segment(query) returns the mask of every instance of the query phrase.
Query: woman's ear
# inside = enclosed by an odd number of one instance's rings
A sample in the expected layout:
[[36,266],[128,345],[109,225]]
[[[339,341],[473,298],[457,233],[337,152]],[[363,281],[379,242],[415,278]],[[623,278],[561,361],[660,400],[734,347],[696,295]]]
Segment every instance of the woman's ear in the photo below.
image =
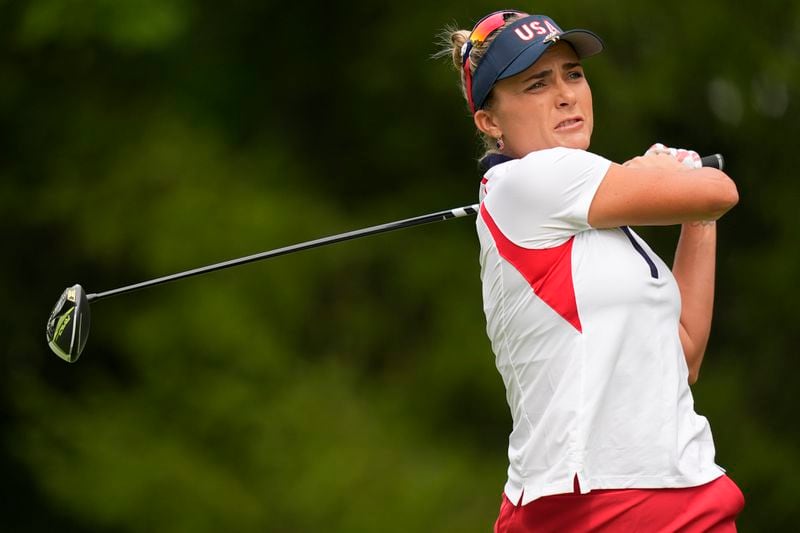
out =
[[483,109],[480,109],[474,114],[473,119],[476,127],[482,132],[488,136],[496,139],[502,137],[502,131],[496,121],[492,113]]

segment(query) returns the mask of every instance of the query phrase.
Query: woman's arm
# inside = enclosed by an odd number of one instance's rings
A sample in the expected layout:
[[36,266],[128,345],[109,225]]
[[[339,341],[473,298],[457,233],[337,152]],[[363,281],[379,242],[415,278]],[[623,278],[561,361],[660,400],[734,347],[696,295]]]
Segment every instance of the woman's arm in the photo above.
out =
[[716,234],[716,223],[712,221],[704,222],[683,223],[675,255],[672,272],[677,282],[681,296],[680,337],[689,372],[689,384],[694,384],[697,380],[710,333],[713,309],[715,276]]
[[738,202],[738,193],[732,180],[722,172],[711,168],[689,169],[667,153],[636,158],[622,165],[612,165],[598,189],[589,210],[589,223],[594,227],[614,227],[626,225],[663,225],[681,223],[682,228],[672,269],[681,294],[680,337],[689,371],[689,384],[696,382],[709,336],[713,309],[715,274],[716,226],[714,222]]
[[609,228],[630,225],[669,225],[701,220],[716,220],[738,202],[738,194],[735,184],[724,172],[708,167],[690,170],[670,155],[664,154],[654,154],[635,158],[622,165],[612,164],[600,185],[591,204],[588,216],[588,223],[595,228]]

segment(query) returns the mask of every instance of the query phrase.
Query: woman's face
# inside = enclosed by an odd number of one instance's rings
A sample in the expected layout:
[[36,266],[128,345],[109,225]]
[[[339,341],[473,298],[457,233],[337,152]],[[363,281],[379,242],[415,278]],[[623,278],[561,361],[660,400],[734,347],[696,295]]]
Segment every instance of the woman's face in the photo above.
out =
[[[530,67],[518,75],[499,81],[493,88],[493,101],[489,109],[477,111],[475,118],[476,124],[481,130],[496,138],[501,134],[505,145],[503,152],[514,157],[521,157],[533,151],[556,147],[584,149],[589,147],[593,126],[593,112],[591,91],[576,54],[569,44],[562,42],[551,47]],[[483,112],[486,116],[480,117]]]

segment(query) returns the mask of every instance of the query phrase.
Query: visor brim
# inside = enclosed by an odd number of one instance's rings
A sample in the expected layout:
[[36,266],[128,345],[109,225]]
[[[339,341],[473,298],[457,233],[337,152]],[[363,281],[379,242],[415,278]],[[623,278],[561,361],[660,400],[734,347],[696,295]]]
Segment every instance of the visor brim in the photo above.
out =
[[575,51],[579,59],[583,59],[598,54],[604,49],[604,45],[601,39],[597,35],[590,31],[581,29],[576,29],[561,33],[556,41],[542,45],[538,44],[528,47],[501,72],[496,79],[497,81],[511,77],[520,73],[527,69],[537,61],[543,55],[546,50],[559,41],[564,41],[569,43]]

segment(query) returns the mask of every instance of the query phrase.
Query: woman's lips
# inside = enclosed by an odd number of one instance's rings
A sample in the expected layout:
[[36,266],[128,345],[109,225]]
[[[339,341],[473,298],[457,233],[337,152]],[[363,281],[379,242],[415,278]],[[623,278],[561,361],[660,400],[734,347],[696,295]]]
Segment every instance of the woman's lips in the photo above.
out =
[[579,129],[583,123],[583,119],[578,117],[574,117],[565,120],[561,122],[556,126],[555,131],[566,131],[575,129]]

